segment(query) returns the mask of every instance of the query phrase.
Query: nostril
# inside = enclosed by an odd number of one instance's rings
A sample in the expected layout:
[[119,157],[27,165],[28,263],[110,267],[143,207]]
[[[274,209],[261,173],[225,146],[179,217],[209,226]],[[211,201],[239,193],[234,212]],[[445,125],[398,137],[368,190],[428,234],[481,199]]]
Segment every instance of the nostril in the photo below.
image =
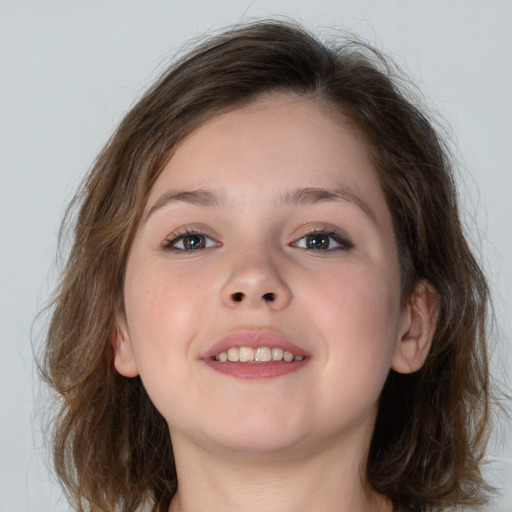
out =
[[275,299],[275,294],[271,292],[263,295],[263,299],[267,302],[273,302]]
[[239,292],[232,294],[232,296],[231,297],[234,302],[240,302],[243,300],[244,296],[244,294],[240,292]]

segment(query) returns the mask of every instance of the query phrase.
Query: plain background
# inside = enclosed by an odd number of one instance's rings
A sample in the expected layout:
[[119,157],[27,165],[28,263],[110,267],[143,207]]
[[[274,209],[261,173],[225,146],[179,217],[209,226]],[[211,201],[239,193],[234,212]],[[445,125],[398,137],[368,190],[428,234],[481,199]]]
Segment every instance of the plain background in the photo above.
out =
[[[466,227],[487,270],[494,291],[498,329],[494,332],[493,373],[507,383],[512,365],[510,346],[512,287],[512,231],[511,227],[512,159],[512,99],[512,0],[273,0],[199,0],[90,0],[84,1],[0,0],[0,223],[2,246],[0,254],[1,384],[0,393],[0,512],[64,511],[68,509],[46,467],[43,439],[36,410],[38,388],[31,347],[39,344],[45,319],[31,327],[35,314],[44,307],[55,281],[56,246],[60,221],[76,187],[119,120],[165,64],[186,41],[238,21],[271,16],[289,16],[320,33],[329,34],[339,27],[353,31],[392,56],[424,94],[429,107],[448,128],[456,145],[460,167],[462,204],[466,212]],[[512,426],[501,416],[489,453],[491,480],[505,492],[499,505],[490,507],[491,511],[512,512]]]

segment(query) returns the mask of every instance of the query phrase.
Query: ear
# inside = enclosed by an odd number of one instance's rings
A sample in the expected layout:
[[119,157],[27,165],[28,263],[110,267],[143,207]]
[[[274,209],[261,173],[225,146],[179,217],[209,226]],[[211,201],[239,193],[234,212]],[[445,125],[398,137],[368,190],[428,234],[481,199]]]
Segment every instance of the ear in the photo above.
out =
[[437,294],[431,284],[426,281],[420,281],[415,287],[409,302],[402,313],[400,332],[400,337],[397,343],[392,369],[399,373],[407,374],[419,370],[423,365],[428,355],[437,325],[439,303]]
[[129,336],[125,318],[124,315],[118,315],[117,325],[113,337],[112,342],[114,353],[114,365],[118,373],[126,377],[134,377],[139,374],[135,359],[132,345]]

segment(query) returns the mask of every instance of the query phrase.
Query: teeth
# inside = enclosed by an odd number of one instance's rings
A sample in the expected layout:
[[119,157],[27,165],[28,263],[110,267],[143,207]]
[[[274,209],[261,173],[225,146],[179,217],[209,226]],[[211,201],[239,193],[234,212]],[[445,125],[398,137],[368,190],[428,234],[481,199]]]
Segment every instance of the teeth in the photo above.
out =
[[[241,347],[239,350],[239,361],[242,362],[250,362],[255,360],[255,353],[254,349],[247,347]],[[260,350],[259,348],[258,351]]]
[[283,360],[287,362],[300,361],[304,359],[304,356],[298,355],[296,356],[292,353],[277,347],[271,349],[268,347],[259,347],[255,349],[248,347],[231,347],[231,348],[216,355],[215,359],[220,362],[224,362],[228,361],[235,362],[261,363],[273,361],[281,361]]
[[240,352],[239,348],[233,348],[235,347],[228,349],[227,354],[227,359],[232,362],[240,361],[239,360]]
[[256,354],[254,360],[257,362],[267,362],[272,360],[272,354],[270,348],[266,347],[261,347],[257,349]]
[[279,361],[283,359],[284,354],[284,350],[280,348],[273,348],[272,351],[272,360],[277,361]]

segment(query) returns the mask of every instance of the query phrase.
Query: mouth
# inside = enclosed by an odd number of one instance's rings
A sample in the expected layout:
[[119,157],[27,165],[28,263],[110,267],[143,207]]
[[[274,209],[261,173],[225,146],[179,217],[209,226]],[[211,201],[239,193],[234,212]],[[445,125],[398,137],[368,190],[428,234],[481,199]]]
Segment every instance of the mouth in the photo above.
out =
[[241,331],[232,333],[222,339],[202,356],[203,361],[211,368],[220,373],[243,379],[263,379],[277,377],[299,370],[310,360],[311,355],[288,340],[278,334],[258,331]]
[[279,361],[289,362],[296,361],[302,361],[305,356],[301,355],[296,355],[293,353],[280,347],[259,347],[255,348],[247,347],[232,347],[227,350],[221,352],[210,358],[223,363],[228,361],[232,362],[249,363],[265,363]]

